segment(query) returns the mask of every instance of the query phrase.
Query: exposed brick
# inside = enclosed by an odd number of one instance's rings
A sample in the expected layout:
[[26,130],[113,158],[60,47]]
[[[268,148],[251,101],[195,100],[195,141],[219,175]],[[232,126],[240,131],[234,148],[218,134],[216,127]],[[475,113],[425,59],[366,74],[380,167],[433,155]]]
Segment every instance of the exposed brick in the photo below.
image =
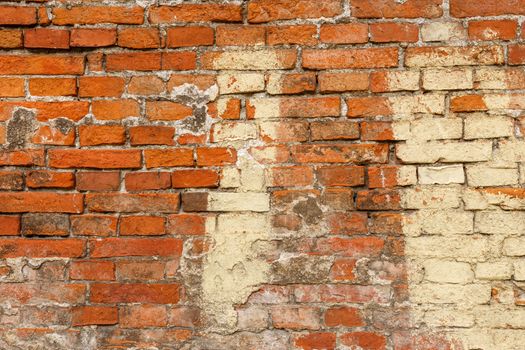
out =
[[57,188],[70,189],[75,186],[75,177],[73,173],[69,172],[62,172],[40,171],[30,171],[26,176],[26,183],[29,188]]
[[116,30],[112,29],[84,28],[75,28],[71,30],[70,39],[70,43],[71,47],[103,47],[115,45],[117,37]]
[[0,20],[0,25],[20,25],[24,26],[36,24],[37,18],[36,7],[26,7],[4,6],[0,6],[0,12],[2,13],[2,17]]
[[156,48],[160,46],[160,35],[158,29],[152,28],[127,28],[119,30],[118,35],[118,40],[117,44],[122,47],[136,49],[143,49]]
[[53,8],[53,24],[60,25],[89,24],[107,23],[122,24],[142,24],[144,9],[139,7],[95,6],[86,7],[82,6],[76,6],[68,8]]
[[24,46],[27,48],[38,48],[61,49],[68,49],[69,47],[70,36],[69,31],[65,30],[59,30],[43,28],[37,28],[39,29],[24,30]]
[[341,3],[335,0],[329,0],[325,1],[321,4],[315,4],[305,0],[298,0],[294,1],[290,0],[280,0],[276,2],[269,0],[251,0],[248,5],[248,21],[254,23],[260,23],[286,19],[307,18],[333,17],[341,13],[343,9]]
[[[167,30],[167,47],[178,47],[201,46],[206,46],[213,45],[214,41],[214,29],[207,27],[180,27],[176,28],[171,28]],[[219,39],[219,32],[217,35]]]
[[73,314],[72,325],[75,326],[100,325],[115,325],[118,321],[118,312],[117,307],[105,306],[80,306],[76,307],[72,310]]
[[321,42],[325,43],[340,44],[353,44],[364,43],[368,42],[368,25],[360,23],[353,23],[351,24],[326,24],[321,26],[320,34],[320,38]]

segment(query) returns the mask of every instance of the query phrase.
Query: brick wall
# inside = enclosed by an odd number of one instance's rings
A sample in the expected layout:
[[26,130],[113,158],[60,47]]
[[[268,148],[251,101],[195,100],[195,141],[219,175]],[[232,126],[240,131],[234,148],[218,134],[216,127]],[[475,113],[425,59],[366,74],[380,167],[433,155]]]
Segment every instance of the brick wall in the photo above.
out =
[[522,350],[525,339],[525,184],[525,47],[524,0],[366,0],[56,1],[36,0],[24,2],[0,2],[0,349],[114,350],[119,349],[270,350]]

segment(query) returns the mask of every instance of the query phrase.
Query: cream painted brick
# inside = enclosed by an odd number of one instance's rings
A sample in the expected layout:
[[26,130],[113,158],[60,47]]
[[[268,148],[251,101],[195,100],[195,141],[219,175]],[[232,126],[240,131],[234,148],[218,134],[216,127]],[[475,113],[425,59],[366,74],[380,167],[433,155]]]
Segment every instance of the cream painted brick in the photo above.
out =
[[241,172],[241,188],[246,191],[263,191],[265,186],[265,173],[264,168],[257,164],[251,163],[253,164],[247,164],[242,167]]
[[503,350],[523,350],[523,329],[493,329],[476,327],[471,329],[456,329],[452,332],[448,332],[448,336],[452,339],[460,339],[464,349]]
[[225,214],[221,214],[217,216],[217,230],[222,234],[264,233],[268,233],[271,229],[270,224],[268,219],[268,215],[255,213],[229,213]]
[[291,50],[257,49],[259,50],[239,51],[211,52],[209,57],[204,56],[201,62],[204,68],[218,70],[265,70],[290,69],[295,66],[295,62],[296,50]]
[[219,90],[221,94],[243,93],[265,91],[265,78],[264,74],[260,73],[241,73],[235,72],[233,73],[222,73],[218,75],[217,80]]
[[463,137],[463,122],[461,118],[440,118],[427,117],[419,119],[410,122],[410,126],[411,134],[409,140],[431,140],[454,139],[459,139]]
[[[525,328],[525,308],[516,309],[512,309],[497,307],[493,305],[487,306],[477,307],[473,310],[476,317],[478,326],[489,328]],[[506,342],[502,344],[507,344]]]
[[475,271],[475,275],[477,279],[486,280],[507,280],[511,278],[512,274],[512,266],[509,262],[498,261],[497,262],[493,262],[477,263]]
[[397,184],[400,186],[404,186],[415,185],[417,182],[417,167],[413,166],[401,166],[398,171],[397,178]]
[[405,115],[409,115],[417,113],[438,114],[444,114],[445,110],[445,95],[433,94],[417,94],[419,95],[403,96],[397,96],[389,97],[388,100],[393,111],[394,117],[401,118]]
[[435,163],[439,161],[449,163],[488,161],[491,157],[492,153],[492,142],[488,141],[474,141],[472,142],[437,142],[415,143],[409,143],[396,145],[396,154],[399,159],[406,163]]
[[508,238],[504,240],[503,247],[503,251],[505,255],[510,256],[525,256],[525,237],[511,237],[513,238]]
[[462,165],[453,165],[449,166],[427,167],[418,167],[419,183],[422,184],[459,184],[464,183],[465,179],[464,170]]
[[521,140],[503,140],[498,143],[499,147],[495,151],[494,158],[499,159],[503,161],[520,162],[525,162],[525,141]]
[[506,70],[500,68],[486,67],[482,67],[475,70],[474,78],[475,82],[475,87],[478,89],[507,89],[508,87],[506,82],[507,80],[507,74]]
[[474,326],[475,320],[474,316],[470,310],[460,310],[456,308],[446,308],[444,307],[437,310],[430,310],[425,313],[424,317],[424,321],[428,326],[433,327],[458,327],[462,328]]
[[420,71],[409,70],[407,71],[386,71],[386,79],[388,91],[415,91],[419,90]]
[[221,122],[213,125],[213,142],[245,141],[246,140],[255,139],[257,136],[257,128],[255,124],[251,124],[238,122]]
[[226,212],[231,211],[244,211],[265,212],[269,211],[269,205],[270,201],[269,194],[263,193],[240,193],[218,192],[210,192],[208,195],[208,211],[222,211]]
[[474,115],[465,116],[464,137],[466,139],[495,138],[513,136],[513,118],[502,116],[492,116],[481,114],[474,114]]
[[422,24],[421,31],[422,40],[428,42],[445,41],[449,42],[452,41],[456,41],[465,40],[467,36],[466,30],[461,23],[457,22],[430,22]]
[[499,46],[449,46],[433,48],[423,51],[419,48],[408,48],[405,57],[405,65],[408,67],[432,67],[441,66],[445,67],[452,66],[469,66],[488,65],[503,64],[505,60],[503,47]]
[[485,211],[483,212],[476,212],[475,217],[475,232],[486,234],[515,235],[525,233],[525,212],[499,211]]
[[467,166],[466,170],[467,172],[467,177],[469,186],[481,187],[488,186],[494,186],[511,185],[518,184],[518,178],[519,176],[517,168],[513,169],[503,168],[494,168],[489,166],[481,165],[475,165],[473,166]]
[[423,88],[426,90],[456,90],[473,89],[473,73],[471,69],[463,68],[451,68],[449,69],[427,69],[423,71]]
[[472,188],[468,188],[464,190],[463,199],[466,210],[503,209],[508,210],[525,210],[525,198],[518,196],[510,196],[503,193],[499,193],[495,192],[491,193],[487,192],[483,192]]
[[470,282],[473,280],[474,274],[470,264],[466,263],[442,260],[428,260],[423,263],[426,280],[433,282],[444,283],[450,283],[465,284]]
[[473,225],[474,213],[472,212],[460,210],[433,210],[423,209],[405,216],[404,231],[407,235],[417,236],[422,234],[443,235],[472,234],[473,232]]
[[238,169],[234,167],[227,167],[222,170],[220,183],[220,187],[225,188],[236,188],[240,187],[240,173]]
[[409,188],[402,191],[401,206],[406,209],[437,209],[456,208],[460,206],[460,198],[461,196],[459,187],[453,186],[445,187],[425,186],[414,188]]
[[514,279],[518,281],[525,281],[525,260],[521,259],[522,260],[515,261],[513,267],[514,265]]
[[426,283],[410,287],[410,298],[412,302],[434,304],[445,304],[454,303],[463,305],[466,304],[483,304],[489,302],[491,295],[491,286],[482,284],[456,285],[458,284],[444,284]]
[[478,237],[464,236],[460,237],[448,236],[422,236],[410,238],[406,242],[406,255],[412,257],[457,258],[480,259],[489,254],[491,247],[491,243],[488,238],[482,237]]

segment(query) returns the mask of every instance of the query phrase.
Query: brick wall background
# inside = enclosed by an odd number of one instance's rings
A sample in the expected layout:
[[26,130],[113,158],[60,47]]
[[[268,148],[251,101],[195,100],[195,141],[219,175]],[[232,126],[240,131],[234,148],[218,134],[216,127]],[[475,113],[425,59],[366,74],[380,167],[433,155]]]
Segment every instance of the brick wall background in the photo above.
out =
[[525,0],[321,0],[171,1],[165,0],[53,1],[0,1],[0,346],[1,350],[52,349],[143,349],[464,350],[523,350],[525,335],[525,139],[525,43]]

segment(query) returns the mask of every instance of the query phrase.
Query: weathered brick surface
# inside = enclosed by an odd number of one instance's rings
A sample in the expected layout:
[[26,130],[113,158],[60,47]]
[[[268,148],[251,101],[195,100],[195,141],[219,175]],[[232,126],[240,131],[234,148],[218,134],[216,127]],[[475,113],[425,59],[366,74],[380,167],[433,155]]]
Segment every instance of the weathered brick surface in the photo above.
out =
[[525,59],[524,0],[388,0],[58,1],[8,1],[0,5],[0,327],[0,349],[99,350],[121,349],[300,350],[522,350],[525,342],[525,137]]

